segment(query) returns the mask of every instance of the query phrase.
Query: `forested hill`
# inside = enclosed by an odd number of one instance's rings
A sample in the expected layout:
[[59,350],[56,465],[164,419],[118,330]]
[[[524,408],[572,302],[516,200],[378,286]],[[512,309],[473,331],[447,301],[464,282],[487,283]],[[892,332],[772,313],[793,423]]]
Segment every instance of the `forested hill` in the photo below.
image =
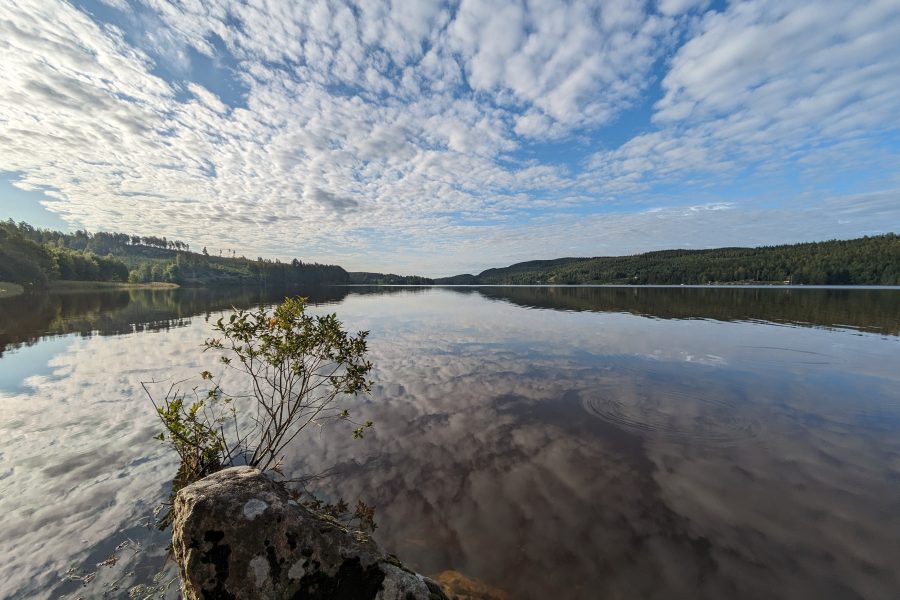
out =
[[488,269],[477,275],[465,275],[436,279],[435,284],[650,284],[773,283],[837,285],[900,285],[900,237],[894,233],[845,241],[832,241],[752,248],[724,248],[704,250],[668,250],[621,257],[565,258],[524,262],[503,268]]
[[357,285],[430,285],[434,283],[432,279],[419,276],[405,276],[393,274],[389,274],[368,272],[349,272],[350,283]]
[[295,259],[289,263],[258,258],[254,260],[236,256],[214,256],[207,253],[205,248],[199,253],[190,251],[190,246],[182,241],[150,236],[141,237],[118,233],[76,231],[72,234],[35,228],[23,222],[18,224],[10,220],[0,223],[0,280],[42,287],[55,280],[110,281],[138,283],[167,282],[189,285],[258,285],[271,286],[337,284],[349,283],[349,274],[339,266],[305,262]]

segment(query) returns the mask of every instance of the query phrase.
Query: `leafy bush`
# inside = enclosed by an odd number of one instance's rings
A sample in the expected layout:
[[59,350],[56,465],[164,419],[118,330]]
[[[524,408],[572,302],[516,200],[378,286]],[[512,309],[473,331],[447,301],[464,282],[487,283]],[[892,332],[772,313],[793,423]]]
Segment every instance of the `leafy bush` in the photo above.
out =
[[[353,437],[360,438],[372,422],[358,423],[351,421],[349,411],[338,403],[340,399],[368,392],[372,386],[368,376],[373,366],[366,358],[368,332],[363,331],[354,336],[347,333],[335,314],[316,316],[308,315],[304,298],[288,298],[271,312],[261,308],[255,311],[238,310],[227,319],[219,319],[213,329],[222,336],[205,341],[205,350],[220,354],[219,361],[246,389],[234,392],[225,391],[222,377],[205,370],[199,375],[210,387],[194,386],[188,394],[179,391],[184,381],[172,384],[161,403],[153,402],[165,429],[157,438],[170,443],[182,459],[180,478],[185,484],[227,466],[245,464],[265,470],[281,471],[284,450],[296,437],[311,426],[334,420],[347,420],[354,424]],[[152,401],[153,397],[146,384],[142,384]]]

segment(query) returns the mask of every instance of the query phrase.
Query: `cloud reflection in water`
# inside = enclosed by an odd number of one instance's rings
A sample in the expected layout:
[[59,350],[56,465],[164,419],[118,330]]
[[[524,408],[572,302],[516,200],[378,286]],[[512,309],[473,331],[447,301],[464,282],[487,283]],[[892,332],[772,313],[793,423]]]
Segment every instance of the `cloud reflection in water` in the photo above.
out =
[[[900,586],[893,559],[900,554],[900,460],[897,337],[756,323],[644,318],[630,314],[529,309],[450,290],[380,296],[350,295],[334,308],[350,329],[369,329],[377,386],[371,398],[360,400],[355,412],[377,424],[363,442],[350,441],[349,431],[326,430],[304,439],[286,463],[301,473],[341,465],[324,488],[353,502],[359,496],[376,505],[380,541],[414,567],[430,574],[452,568],[509,591],[514,598],[678,597],[891,598]],[[27,391],[1,394],[0,498],[0,593],[14,597],[51,597],[65,568],[106,558],[94,547],[112,546],[164,496],[176,462],[151,437],[157,427],[150,405],[137,391],[138,381],[195,373],[208,366],[198,347],[210,330],[205,318],[194,318],[178,329],[105,337],[76,337],[51,360],[52,375],[31,377]],[[159,548],[146,559],[162,562]]]

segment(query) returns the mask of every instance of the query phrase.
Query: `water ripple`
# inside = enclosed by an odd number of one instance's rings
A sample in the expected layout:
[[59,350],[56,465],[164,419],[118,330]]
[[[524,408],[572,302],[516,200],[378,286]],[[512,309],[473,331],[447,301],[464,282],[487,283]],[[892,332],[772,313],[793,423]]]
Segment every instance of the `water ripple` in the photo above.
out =
[[759,436],[763,428],[760,420],[748,415],[739,398],[720,391],[711,392],[707,390],[670,383],[664,386],[647,382],[636,382],[623,377],[614,377],[600,383],[582,396],[582,405],[588,413],[618,427],[638,432],[644,435],[678,441],[695,442],[714,445],[733,445]]

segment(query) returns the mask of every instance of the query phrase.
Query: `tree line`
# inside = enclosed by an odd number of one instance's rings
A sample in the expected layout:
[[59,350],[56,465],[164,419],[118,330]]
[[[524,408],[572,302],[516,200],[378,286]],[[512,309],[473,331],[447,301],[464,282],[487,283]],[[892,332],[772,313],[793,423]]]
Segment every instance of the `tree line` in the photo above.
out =
[[104,256],[97,254],[90,250],[78,250],[67,247],[58,240],[46,243],[35,241],[30,233],[36,231],[27,224],[22,228],[11,221],[0,223],[0,280],[40,287],[44,287],[53,280],[108,281],[127,281],[129,272],[125,264],[110,254]]
[[303,285],[324,285],[349,283],[349,274],[340,266],[315,263],[306,263],[294,258],[291,262],[259,258],[254,260],[243,257],[216,257],[198,253],[178,252],[169,260],[146,260],[138,263],[129,275],[129,281],[137,283],[160,281],[189,285],[211,286],[222,285],[257,285],[265,287],[281,287]]
[[308,263],[295,259],[288,263],[259,257],[255,260],[239,257],[210,256],[205,250],[201,253],[190,252],[190,244],[164,237],[130,235],[121,233],[76,231],[72,233],[36,228],[25,222],[17,223],[11,220],[0,222],[0,281],[19,283],[41,288],[56,280],[105,281],[138,283],[169,282],[184,285],[250,285],[273,286],[336,284],[349,282],[349,274],[339,266]]
[[477,275],[464,275],[434,280],[439,284],[625,284],[687,285],[727,283],[783,283],[811,285],[900,285],[900,236],[890,233],[855,239],[750,248],[724,248],[704,250],[668,250],[621,257],[567,258],[524,262],[503,268],[488,269]]
[[6,223],[16,227],[23,236],[40,244],[47,244],[64,247],[75,250],[86,251],[101,255],[122,251],[126,246],[143,246],[180,251],[190,251],[190,245],[180,240],[170,240],[165,237],[147,236],[140,236],[114,232],[98,232],[92,233],[85,230],[77,230],[72,233],[66,233],[54,230],[36,228],[25,222],[16,223],[10,219]]
[[429,278],[414,275],[408,276],[401,275],[367,272],[350,272],[349,274],[351,283],[361,285],[429,285],[434,284],[434,280]]

